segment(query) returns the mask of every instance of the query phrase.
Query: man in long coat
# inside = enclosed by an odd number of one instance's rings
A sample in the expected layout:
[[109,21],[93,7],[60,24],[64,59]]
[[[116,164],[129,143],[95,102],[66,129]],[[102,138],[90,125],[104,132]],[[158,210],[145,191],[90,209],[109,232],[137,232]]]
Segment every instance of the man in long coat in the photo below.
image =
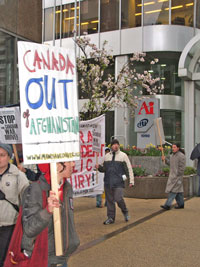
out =
[[185,168],[186,160],[185,155],[183,150],[181,149],[179,144],[173,144],[172,147],[172,155],[171,153],[169,162],[163,155],[162,160],[166,160],[166,163],[170,165],[170,170],[169,177],[167,183],[165,192],[168,193],[168,198],[165,203],[164,205],[161,205],[162,209],[169,210],[174,199],[176,199],[177,204],[178,205],[174,207],[178,209],[184,208],[184,200],[183,191],[184,193],[183,186],[183,177]]

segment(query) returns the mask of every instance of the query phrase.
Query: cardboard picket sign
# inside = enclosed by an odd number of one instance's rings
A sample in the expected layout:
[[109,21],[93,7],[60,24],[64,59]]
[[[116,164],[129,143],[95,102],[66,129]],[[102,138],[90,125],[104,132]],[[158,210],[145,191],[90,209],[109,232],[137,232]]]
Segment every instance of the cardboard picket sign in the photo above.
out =
[[[79,121],[78,108],[77,85],[75,54],[74,49],[68,49],[46,45],[20,41],[18,45],[19,84],[20,90],[21,121],[22,135],[23,152],[24,164],[51,163],[51,178],[52,188],[58,198],[58,188],[56,162],[74,161],[80,159],[79,138]],[[55,208],[53,213],[54,219],[56,256],[61,256],[63,251],[61,239],[62,236],[60,210]]]

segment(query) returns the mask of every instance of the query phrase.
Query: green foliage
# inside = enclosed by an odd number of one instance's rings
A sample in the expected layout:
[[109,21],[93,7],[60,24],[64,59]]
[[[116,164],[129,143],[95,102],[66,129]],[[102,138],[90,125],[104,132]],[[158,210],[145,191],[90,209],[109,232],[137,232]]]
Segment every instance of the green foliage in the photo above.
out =
[[120,150],[126,153],[127,155],[132,156],[162,156],[162,149],[163,151],[165,156],[167,156],[171,150],[171,147],[169,146],[165,146],[163,147],[159,146],[157,147],[151,144],[150,144],[145,147],[147,148],[142,149],[135,147],[137,146],[131,146],[133,147],[128,146],[127,148],[124,148],[123,145],[120,145]]
[[184,171],[184,175],[190,175],[198,173],[197,172],[195,168],[187,166]]
[[135,165],[135,167],[134,165],[132,169],[133,169],[134,176],[137,177],[142,177],[147,175],[145,169],[140,166],[142,165]]

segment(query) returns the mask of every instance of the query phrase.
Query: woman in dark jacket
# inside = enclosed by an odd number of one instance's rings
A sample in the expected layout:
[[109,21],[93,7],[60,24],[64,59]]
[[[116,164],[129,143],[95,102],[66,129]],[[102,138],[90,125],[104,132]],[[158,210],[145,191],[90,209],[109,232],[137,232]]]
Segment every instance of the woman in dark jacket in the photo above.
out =
[[180,148],[180,144],[173,144],[172,147],[172,153],[170,156],[170,161],[163,156],[162,159],[164,162],[166,159],[166,163],[170,165],[170,170],[169,177],[167,183],[165,192],[168,193],[168,198],[164,205],[160,206],[165,210],[169,210],[174,199],[176,199],[177,204],[178,205],[174,207],[178,209],[184,208],[183,184],[183,177],[185,168],[186,160],[184,151]]
[[[23,231],[23,235],[21,247],[23,252],[26,256],[31,257],[34,249],[34,244],[37,237],[42,231],[48,227],[48,266],[67,266],[66,263],[67,259],[73,251],[75,251],[79,244],[79,240],[74,227],[72,195],[72,190],[71,186],[64,177],[70,177],[72,172],[72,167],[74,166],[74,162],[57,163],[58,183],[60,185],[59,192],[59,201],[56,197],[55,193],[50,190],[50,169],[49,164],[40,164],[38,165],[43,175],[41,175],[38,182],[34,182],[29,186],[24,195],[23,202],[23,212],[22,217]],[[63,249],[64,252],[62,256],[56,256],[55,249],[54,229],[53,220],[53,210],[60,207],[61,211],[62,227]],[[47,203],[46,207],[43,207],[43,201],[42,192],[46,191],[47,197]]]

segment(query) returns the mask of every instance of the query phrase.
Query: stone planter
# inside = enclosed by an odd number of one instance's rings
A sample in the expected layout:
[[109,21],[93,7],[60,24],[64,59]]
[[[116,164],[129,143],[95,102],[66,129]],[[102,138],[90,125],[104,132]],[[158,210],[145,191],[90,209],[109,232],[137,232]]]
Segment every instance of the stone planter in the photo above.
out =
[[[127,184],[126,185],[124,192],[124,196],[126,197],[135,198],[150,199],[159,198],[166,198],[167,194],[165,193],[165,189],[168,177],[135,177],[135,185],[133,188],[129,188]],[[192,196],[197,195],[199,183],[198,178],[198,176],[194,175],[192,176],[185,176],[183,179],[184,193],[184,197],[188,197]]]
[[130,161],[132,165],[141,165],[143,169],[144,168],[146,173],[149,174],[154,175],[161,171],[164,166],[162,162],[161,157],[157,156],[129,156]]

